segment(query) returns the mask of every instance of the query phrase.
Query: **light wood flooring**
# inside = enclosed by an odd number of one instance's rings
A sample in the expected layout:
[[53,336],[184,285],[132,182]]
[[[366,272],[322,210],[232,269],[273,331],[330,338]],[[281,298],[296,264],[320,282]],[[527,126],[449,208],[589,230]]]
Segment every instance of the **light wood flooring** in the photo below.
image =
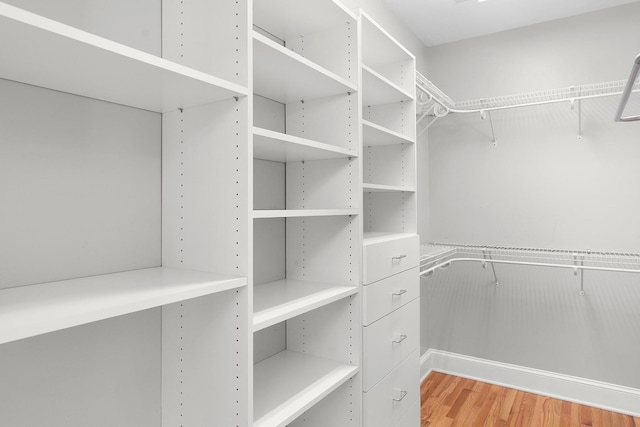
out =
[[508,427],[640,427],[640,417],[633,417],[534,394],[435,372],[432,372],[421,384],[421,427]]

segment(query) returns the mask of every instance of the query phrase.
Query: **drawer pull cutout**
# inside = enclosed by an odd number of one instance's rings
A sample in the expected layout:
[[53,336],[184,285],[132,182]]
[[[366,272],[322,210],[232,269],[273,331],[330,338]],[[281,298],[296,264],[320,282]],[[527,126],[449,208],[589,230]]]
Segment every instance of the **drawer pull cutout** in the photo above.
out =
[[400,290],[395,290],[392,294],[392,296],[400,296],[408,292],[407,291],[406,289],[398,289]]
[[406,253],[401,255],[394,256],[393,255],[392,260],[396,260],[398,261],[402,259],[407,257]]
[[395,340],[394,338],[393,343],[400,343],[406,339],[407,339],[407,335],[403,334],[399,335]]
[[399,390],[399,397],[395,397],[394,396],[393,401],[399,402],[403,400],[406,396],[409,393],[405,390]]

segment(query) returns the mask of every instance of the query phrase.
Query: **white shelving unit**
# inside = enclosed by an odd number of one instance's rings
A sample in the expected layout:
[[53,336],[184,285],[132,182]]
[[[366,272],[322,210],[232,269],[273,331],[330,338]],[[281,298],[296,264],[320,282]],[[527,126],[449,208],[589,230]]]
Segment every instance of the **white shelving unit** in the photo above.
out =
[[[52,20],[48,4],[29,4],[29,11],[0,2],[0,34],[2,38],[0,143],[2,180],[13,184],[0,189],[9,209],[2,212],[3,266],[0,281],[2,402],[1,425],[99,426],[220,425],[248,425],[249,315],[248,277],[248,190],[249,90],[247,86],[250,15],[243,4],[216,5],[197,0],[185,5],[150,3],[148,10],[115,0],[94,13],[78,14],[68,4],[58,3]],[[117,35],[118,42],[103,35],[103,27],[118,33],[120,22],[105,22],[108,16],[124,16],[143,28]],[[204,16],[215,32],[192,24]],[[151,44],[157,47],[150,52],[146,34],[159,35]],[[225,57],[225,61],[206,59],[209,55]],[[175,34],[186,33],[176,42]]]
[[335,416],[347,420],[343,426],[361,426],[359,414],[352,415],[353,407],[360,407],[359,355],[360,335],[349,326],[359,321],[359,239],[360,233],[358,88],[357,17],[333,0],[316,0],[305,2],[256,0],[254,4],[254,39],[253,208],[253,279],[254,376],[253,405],[255,426],[331,425]]
[[362,76],[363,194],[363,315],[361,320],[363,336],[363,423],[368,427],[407,427],[419,425],[419,379],[415,373],[419,366],[415,357],[419,346],[417,299],[419,295],[418,256],[419,239],[417,235],[415,116],[410,116],[410,110],[415,107],[415,92],[410,83],[415,77],[415,58],[365,13],[361,12]]

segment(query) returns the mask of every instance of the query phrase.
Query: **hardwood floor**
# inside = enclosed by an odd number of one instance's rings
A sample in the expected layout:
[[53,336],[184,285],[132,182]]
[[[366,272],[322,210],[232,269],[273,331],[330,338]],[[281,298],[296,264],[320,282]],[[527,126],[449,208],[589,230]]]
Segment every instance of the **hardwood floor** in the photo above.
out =
[[421,427],[550,427],[640,427],[640,417],[633,417],[534,394],[435,372],[432,372],[421,385]]

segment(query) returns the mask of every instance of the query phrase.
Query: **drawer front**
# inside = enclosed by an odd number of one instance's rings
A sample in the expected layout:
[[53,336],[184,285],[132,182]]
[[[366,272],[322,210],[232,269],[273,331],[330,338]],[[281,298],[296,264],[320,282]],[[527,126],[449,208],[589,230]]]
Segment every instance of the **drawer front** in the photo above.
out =
[[366,285],[417,266],[419,261],[419,236],[409,236],[393,240],[372,244],[367,244],[363,246],[363,262],[364,266],[363,277],[363,283]]
[[412,302],[364,328],[363,339],[364,358],[363,365],[363,385],[365,392],[371,389],[408,356],[419,348],[419,312],[420,306],[418,298]]
[[395,310],[405,305],[416,298],[420,295],[420,288],[419,268],[415,267],[408,270],[387,278],[367,286],[363,290],[363,318],[365,327]]
[[421,422],[420,405],[413,405],[401,418],[393,427],[420,427]]
[[364,393],[364,425],[368,427],[386,427],[393,426],[400,422],[408,411],[420,402],[419,382],[420,374],[419,370],[418,351],[415,351],[370,391]]

